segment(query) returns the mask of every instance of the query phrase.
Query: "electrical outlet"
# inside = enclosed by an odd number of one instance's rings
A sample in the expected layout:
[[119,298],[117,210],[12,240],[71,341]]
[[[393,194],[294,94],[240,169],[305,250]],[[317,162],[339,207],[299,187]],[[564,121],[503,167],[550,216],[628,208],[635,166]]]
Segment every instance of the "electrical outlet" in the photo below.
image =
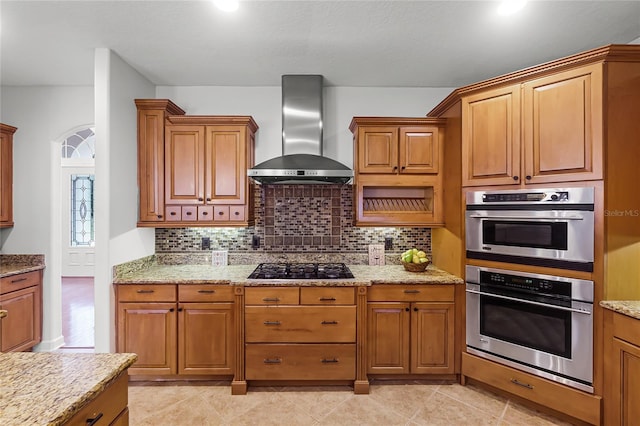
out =
[[227,265],[228,261],[228,251],[224,250],[216,250],[212,251],[212,266],[223,266]]
[[393,248],[393,238],[391,237],[385,237],[384,249],[387,250],[392,250]]
[[254,248],[255,249],[260,247],[260,237],[257,235],[253,235],[252,238],[252,248]]
[[369,265],[385,265],[385,251],[384,245],[380,244],[372,244],[368,246],[369,260]]
[[201,248],[202,250],[206,250],[210,249],[210,238],[208,237],[203,237],[201,240]]

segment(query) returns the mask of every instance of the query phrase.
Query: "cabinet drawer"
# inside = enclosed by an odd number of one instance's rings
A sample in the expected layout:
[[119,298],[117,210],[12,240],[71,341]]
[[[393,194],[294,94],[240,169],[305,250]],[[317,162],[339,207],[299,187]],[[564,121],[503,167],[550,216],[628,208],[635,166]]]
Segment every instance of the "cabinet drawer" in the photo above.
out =
[[203,285],[178,285],[178,300],[181,302],[233,302],[234,298],[234,288],[230,286],[226,286],[202,284]]
[[306,305],[351,305],[355,304],[355,289],[352,287],[302,287],[300,290],[300,303]]
[[0,279],[0,294],[4,294],[10,292],[34,286],[39,285],[42,280],[41,275],[41,271],[33,271],[30,272],[4,277]]
[[135,302],[173,302],[177,301],[176,285],[119,285],[117,291],[118,297],[118,301]]
[[295,305],[299,304],[299,287],[253,287],[251,288],[245,288],[245,305]]
[[78,425],[86,426],[93,419],[99,418],[96,422],[91,424],[100,425],[109,425],[127,408],[128,402],[128,374],[124,372],[100,394],[86,405],[68,421],[65,425],[73,426]]
[[182,216],[181,207],[179,206],[168,206],[165,208],[166,216],[166,220],[169,221],[180,221],[182,220]]
[[462,352],[462,374],[497,388],[519,396],[525,399],[542,405],[595,425],[601,424],[601,396],[592,395],[536,376]]
[[245,372],[247,380],[355,380],[355,368],[356,348],[355,344],[246,344],[246,361]]
[[446,301],[450,302],[454,301],[455,290],[454,285],[415,285],[407,286],[385,285],[373,285],[368,290],[368,301],[399,301],[403,302],[424,301]]
[[229,221],[229,206],[221,205],[219,206],[214,206],[214,221]]
[[181,217],[182,221],[197,221],[198,215],[197,210],[197,206],[182,206],[181,211]]
[[238,206],[230,206],[230,212],[229,216],[231,221],[244,221],[245,219],[245,209],[244,205],[240,205]]
[[251,306],[245,308],[245,342],[303,342],[307,343],[326,342],[355,342],[356,330],[356,306],[336,306],[324,307],[302,306],[273,306],[267,307]]
[[197,220],[200,221],[212,221],[213,219],[214,214],[213,206],[209,205],[205,205],[207,206],[198,206],[197,209],[198,213],[198,217]]

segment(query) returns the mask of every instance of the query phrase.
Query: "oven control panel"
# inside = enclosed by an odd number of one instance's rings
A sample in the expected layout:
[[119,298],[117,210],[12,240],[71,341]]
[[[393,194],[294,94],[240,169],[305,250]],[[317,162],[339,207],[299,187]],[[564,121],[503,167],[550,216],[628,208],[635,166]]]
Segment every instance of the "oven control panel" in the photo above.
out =
[[482,201],[486,203],[501,202],[542,202],[546,201],[557,202],[564,202],[569,201],[569,194],[566,190],[561,192],[513,192],[491,193],[487,193],[482,196]]
[[480,284],[517,290],[530,292],[541,293],[549,295],[571,297],[571,282],[560,281],[500,273],[496,272],[480,271]]

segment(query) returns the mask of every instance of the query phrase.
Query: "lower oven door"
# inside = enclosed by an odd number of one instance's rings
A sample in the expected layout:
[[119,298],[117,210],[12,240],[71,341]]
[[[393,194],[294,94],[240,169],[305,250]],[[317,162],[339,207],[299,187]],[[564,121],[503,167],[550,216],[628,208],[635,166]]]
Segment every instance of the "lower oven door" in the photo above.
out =
[[466,297],[467,309],[466,325],[467,351],[474,354],[589,392],[593,392],[592,382],[593,374],[593,304],[575,301],[569,306],[558,306],[499,294],[483,293],[480,285],[467,283]]

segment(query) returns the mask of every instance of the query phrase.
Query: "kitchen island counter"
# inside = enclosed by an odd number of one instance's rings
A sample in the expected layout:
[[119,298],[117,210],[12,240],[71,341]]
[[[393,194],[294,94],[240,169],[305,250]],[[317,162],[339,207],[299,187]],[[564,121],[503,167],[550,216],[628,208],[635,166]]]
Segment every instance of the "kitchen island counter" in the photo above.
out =
[[136,361],[137,355],[125,353],[114,354],[44,353],[0,353],[0,424],[7,426],[32,424],[45,425],[61,425],[68,421],[86,405],[97,397]]
[[430,265],[425,272],[414,273],[405,271],[402,265],[369,266],[365,265],[348,265],[355,278],[349,279],[334,279],[328,280],[316,279],[284,280],[272,279],[264,280],[246,279],[258,265],[235,265],[221,266],[199,265],[173,265],[151,264],[145,268],[118,274],[114,279],[114,284],[210,284],[256,286],[272,285],[321,286],[368,286],[374,284],[464,284],[462,279]]

